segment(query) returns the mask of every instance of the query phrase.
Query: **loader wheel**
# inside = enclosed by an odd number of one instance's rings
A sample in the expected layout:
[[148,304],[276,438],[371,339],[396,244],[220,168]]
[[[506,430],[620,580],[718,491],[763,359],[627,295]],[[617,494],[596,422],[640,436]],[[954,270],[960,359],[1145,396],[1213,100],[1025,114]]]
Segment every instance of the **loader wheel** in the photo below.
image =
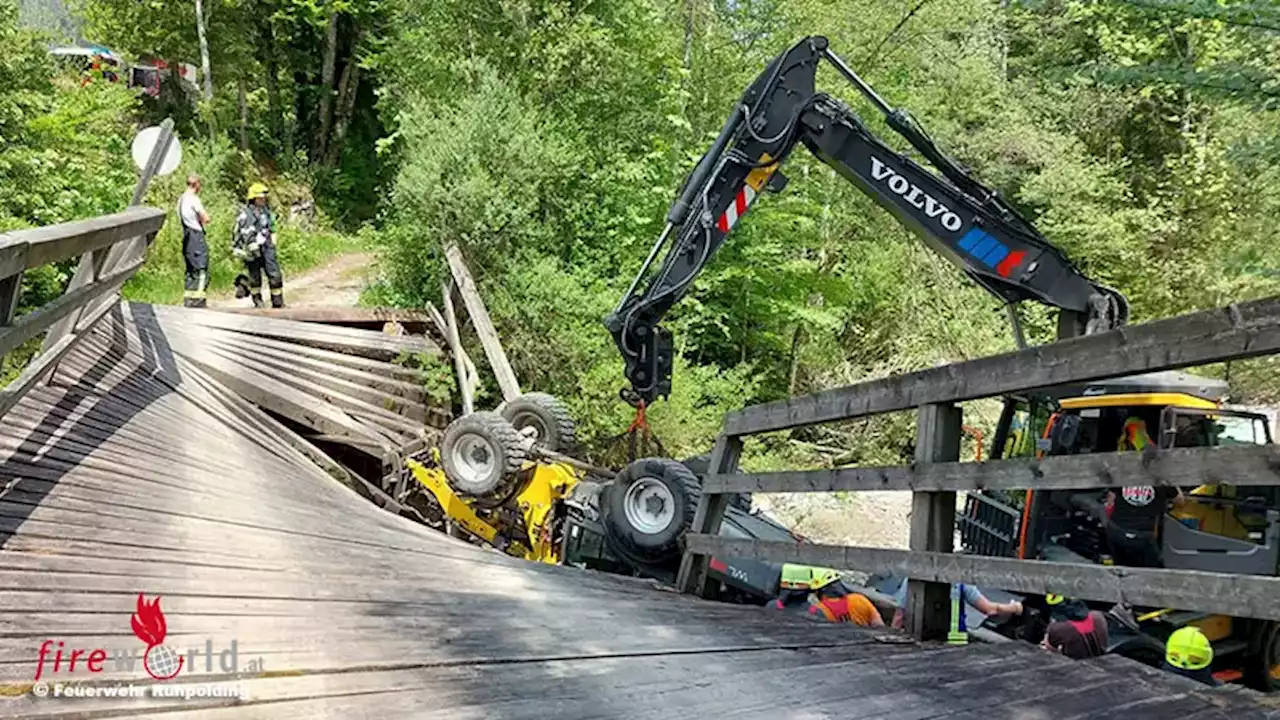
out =
[[1256,682],[1250,683],[1263,692],[1280,692],[1280,621],[1263,624],[1263,643],[1258,653],[1253,660],[1253,677]]
[[499,410],[501,416],[505,418],[519,431],[523,431],[527,428],[534,428],[534,442],[548,450],[572,456],[577,451],[576,432],[575,424],[568,410],[563,403],[553,396],[545,393],[530,393],[521,396],[503,405]]
[[458,419],[448,426],[441,444],[441,460],[449,486],[460,495],[476,498],[510,495],[519,481],[518,476],[527,456],[519,434],[511,424],[498,414],[490,412],[476,412]]
[[651,555],[669,555],[678,552],[680,540],[691,525],[701,492],[698,480],[689,469],[680,463],[668,459],[644,458],[629,464],[615,478],[608,490],[604,505],[606,529],[616,538]]
[[[687,458],[680,462],[699,479],[701,485],[709,471],[711,455],[707,454]],[[751,493],[733,493],[730,498],[729,504],[747,513],[751,512]]]

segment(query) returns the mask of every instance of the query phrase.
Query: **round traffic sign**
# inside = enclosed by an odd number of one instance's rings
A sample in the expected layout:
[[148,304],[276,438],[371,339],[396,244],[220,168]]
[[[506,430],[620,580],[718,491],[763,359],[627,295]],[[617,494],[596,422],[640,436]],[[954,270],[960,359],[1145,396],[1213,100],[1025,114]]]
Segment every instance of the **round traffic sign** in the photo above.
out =
[[[132,158],[140,171],[145,169],[147,163],[159,139],[160,129],[157,125],[143,129],[137,134],[132,142],[131,151]],[[156,176],[164,176],[173,172],[181,164],[182,154],[178,136],[174,133],[166,154],[156,172]]]

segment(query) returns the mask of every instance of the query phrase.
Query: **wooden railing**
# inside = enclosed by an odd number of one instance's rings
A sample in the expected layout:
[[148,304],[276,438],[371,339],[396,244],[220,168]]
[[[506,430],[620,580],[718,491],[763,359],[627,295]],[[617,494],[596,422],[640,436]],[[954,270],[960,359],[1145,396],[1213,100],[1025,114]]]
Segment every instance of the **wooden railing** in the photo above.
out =
[[[54,369],[60,360],[115,304],[120,288],[144,263],[146,247],[165,222],[165,212],[150,207],[136,206],[116,214],[0,235],[0,342],[0,358],[47,331],[41,349],[19,376],[0,392],[0,415],[7,413],[26,392]],[[15,317],[20,299],[23,273],[43,265],[71,259],[80,256],[81,261],[64,294],[20,317]]]
[[[1280,298],[1269,298],[966,362],[882,379],[729,412],[715,446],[677,582],[684,591],[705,593],[707,560],[712,555],[820,565],[910,577],[907,627],[920,638],[945,632],[949,617],[949,582],[964,582],[1028,593],[1067,593],[1080,598],[1280,620],[1280,578],[1187,571],[1044,562],[952,554],[957,491],[992,489],[1085,489],[1137,484],[1176,486],[1222,483],[1239,486],[1280,485],[1280,450],[1275,445],[1164,450],[1154,457],[1112,453],[960,464],[961,412],[956,402],[1035,391],[1055,386],[1280,353]],[[913,492],[909,551],[733,539],[717,535],[731,492],[824,492],[898,489]],[[918,409],[915,463],[909,466],[868,467],[743,474],[737,469],[745,436],[911,409]]]

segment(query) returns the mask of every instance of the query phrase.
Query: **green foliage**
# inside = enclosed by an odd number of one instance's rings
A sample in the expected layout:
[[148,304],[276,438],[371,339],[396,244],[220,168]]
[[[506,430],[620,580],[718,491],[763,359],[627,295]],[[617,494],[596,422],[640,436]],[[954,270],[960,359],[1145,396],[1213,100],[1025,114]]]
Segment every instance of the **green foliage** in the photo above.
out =
[[445,357],[423,353],[410,353],[404,352],[392,361],[399,366],[419,370],[421,383],[425,393],[430,402],[439,407],[449,407],[457,392],[457,385],[452,362]]
[[[382,114],[395,133],[380,147],[400,164],[384,233],[384,282],[371,297],[410,305],[436,299],[443,277],[442,242],[457,242],[465,251],[523,384],[565,397],[594,438],[625,429],[632,412],[614,398],[622,379],[617,353],[599,321],[620,296],[658,232],[671,197],[741,92],[770,58],[803,34],[820,31],[892,103],[910,108],[941,145],[1022,209],[1092,277],[1128,293],[1138,321],[1276,291],[1280,264],[1266,227],[1280,197],[1274,154],[1275,123],[1265,99],[1278,66],[1273,46],[1239,23],[1240,13],[1209,3],[1121,3],[1068,0],[998,6],[978,0],[858,4],[813,0],[734,4],[633,0],[601,6],[527,0],[405,0],[382,62]],[[675,455],[706,450],[724,411],[744,404],[1008,350],[1013,342],[1002,308],[843,180],[800,150],[788,163],[789,189],[759,201],[666,322],[677,338],[675,396],[650,410],[650,418]],[[749,462],[762,467],[831,462],[898,462],[912,426],[906,415],[872,423],[802,431],[751,444]],[[1035,342],[1052,338],[1052,313],[1028,306],[1019,312]],[[1245,395],[1262,397],[1265,373],[1240,363],[1232,375]],[[991,433],[996,411],[975,404],[967,421]],[[904,150],[876,113],[854,102],[874,130]],[[821,87],[855,102],[858,95],[825,70]],[[1216,89],[1195,86],[1213,75],[1233,78]],[[841,458],[813,448],[848,447]]]
[[[1138,321],[1280,292],[1280,249],[1270,235],[1280,206],[1280,82],[1275,8],[1260,3],[1201,0],[877,0],[752,0],[728,4],[693,0],[343,0],[213,0],[205,5],[216,94],[198,107],[185,98],[138,103],[118,87],[54,82],[39,40],[0,21],[7,56],[0,59],[0,221],[5,228],[118,208],[133,176],[125,152],[135,112],[153,121],[181,106],[186,167],[153,187],[152,202],[171,207],[188,169],[205,175],[215,286],[226,286],[237,267],[228,255],[229,226],[245,183],[266,177],[278,210],[315,192],[324,211],[314,227],[286,226],[280,245],[287,273],[345,248],[378,245],[381,277],[363,302],[415,306],[438,301],[447,242],[463,248],[523,386],[554,393],[569,402],[589,438],[624,430],[634,413],[615,399],[622,365],[600,320],[620,298],[660,230],[671,198],[744,89],[774,55],[805,34],[820,33],[892,104],[910,109],[942,147],[1009,199],[1090,276],[1126,293]],[[674,397],[649,411],[657,432],[675,456],[706,451],[724,412],[742,405],[1008,350],[1013,343],[1002,306],[821,163],[799,149],[786,165],[791,187],[757,202],[666,322],[677,342]],[[191,62],[199,57],[191,6],[129,0],[78,0],[90,34],[128,53]],[[899,461],[912,421],[904,416],[764,438],[748,447],[752,466]],[[128,289],[135,298],[174,300],[181,291],[180,229],[172,222],[155,242],[150,264]],[[1223,369],[1240,400],[1280,399],[1274,364],[1260,359]],[[894,148],[915,155],[835,72],[824,69],[819,87],[843,98]],[[1034,342],[1053,337],[1052,313],[1030,305],[1018,311]],[[975,403],[965,421],[991,433],[995,411]],[[332,231],[376,218],[378,225],[354,238]],[[61,279],[56,269],[29,282],[54,288]],[[478,404],[497,404],[496,387],[484,386]],[[463,339],[479,363],[484,354],[468,332]],[[334,62],[331,85],[323,78],[326,55]],[[351,106],[341,113],[345,81]]]
[[0,89],[0,136],[5,141],[0,149],[0,223],[11,227],[18,224],[44,225],[117,210],[128,199],[127,192],[134,173],[128,147],[134,131],[130,115],[136,104],[132,94],[120,86],[99,81],[80,87],[76,76],[56,75],[42,37],[16,28],[16,9],[11,0],[4,0],[0,6]]

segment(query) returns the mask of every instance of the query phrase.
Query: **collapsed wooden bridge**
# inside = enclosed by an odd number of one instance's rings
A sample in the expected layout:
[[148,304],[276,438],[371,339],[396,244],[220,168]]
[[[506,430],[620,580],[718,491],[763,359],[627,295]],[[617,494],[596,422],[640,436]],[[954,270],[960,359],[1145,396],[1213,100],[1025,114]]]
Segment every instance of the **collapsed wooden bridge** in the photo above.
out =
[[[1280,712],[1245,691],[1209,688],[1117,658],[1077,663],[1020,643],[954,648],[851,627],[813,624],[753,608],[710,603],[628,578],[529,564],[449,538],[403,516],[403,493],[390,481],[405,456],[429,444],[450,413],[432,405],[400,357],[441,352],[430,338],[280,319],[121,303],[116,294],[164,219],[160,211],[138,208],[119,214],[0,238],[0,297],[7,300],[0,350],[8,352],[47,331],[43,350],[0,397],[0,717],[142,716],[304,718],[330,717],[557,718],[785,717],[985,718],[1280,718]],[[62,299],[14,319],[21,271],[80,256],[81,270]],[[161,599],[163,645],[181,656],[187,670],[165,683],[154,680],[133,616],[144,614],[138,598]],[[765,428],[770,412],[739,417],[735,432]],[[708,489],[735,489],[778,481],[729,477]],[[826,490],[855,481],[839,476],[812,486]],[[696,539],[698,553],[717,549],[709,536]],[[947,579],[935,563],[929,579]]]

